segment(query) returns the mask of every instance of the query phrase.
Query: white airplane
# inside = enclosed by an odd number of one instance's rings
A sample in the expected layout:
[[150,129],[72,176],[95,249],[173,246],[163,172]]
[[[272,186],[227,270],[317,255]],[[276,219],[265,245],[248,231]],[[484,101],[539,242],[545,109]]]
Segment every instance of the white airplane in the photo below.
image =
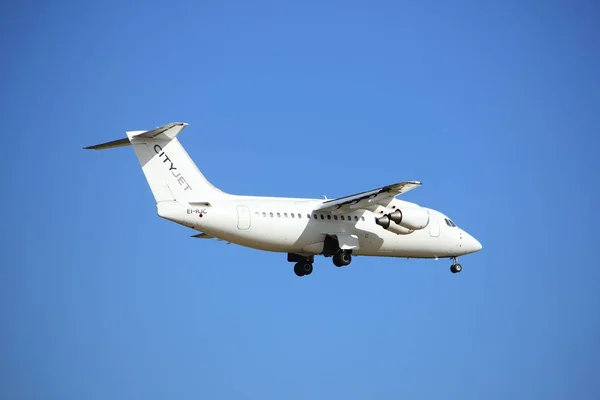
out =
[[438,211],[394,198],[422,185],[415,181],[402,182],[338,199],[314,199],[244,196],[228,194],[216,188],[203,176],[176,137],[186,127],[187,123],[171,123],[153,130],[126,132],[126,138],[84,148],[98,150],[132,145],[156,201],[158,216],[202,232],[192,237],[204,239],[214,238],[259,250],[287,253],[287,261],[295,263],[294,270],[297,277],[312,274],[315,254],[332,257],[334,265],[340,267],[350,265],[353,256],[380,256],[410,258],[451,258],[453,262],[450,269],[453,274],[462,270],[457,257],[481,250],[482,246],[476,239],[460,228],[449,218]]

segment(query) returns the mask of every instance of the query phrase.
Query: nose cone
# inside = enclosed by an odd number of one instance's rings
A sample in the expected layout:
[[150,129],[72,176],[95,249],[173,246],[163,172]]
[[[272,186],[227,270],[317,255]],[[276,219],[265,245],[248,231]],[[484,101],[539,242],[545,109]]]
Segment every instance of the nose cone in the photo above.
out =
[[472,236],[468,234],[466,234],[466,238],[465,249],[467,253],[473,253],[478,251],[482,249],[482,246],[480,242]]

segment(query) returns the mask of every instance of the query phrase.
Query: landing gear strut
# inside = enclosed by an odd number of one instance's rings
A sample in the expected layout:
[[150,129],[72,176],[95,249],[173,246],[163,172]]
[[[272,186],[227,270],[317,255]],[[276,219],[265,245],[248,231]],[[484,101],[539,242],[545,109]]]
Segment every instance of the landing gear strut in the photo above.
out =
[[350,264],[352,259],[351,254],[349,251],[341,251],[339,252],[333,256],[333,262],[335,266],[340,267],[346,266]]
[[458,273],[462,271],[462,267],[458,262],[458,258],[456,257],[452,257],[452,259],[454,263],[451,265],[450,270],[453,273]]

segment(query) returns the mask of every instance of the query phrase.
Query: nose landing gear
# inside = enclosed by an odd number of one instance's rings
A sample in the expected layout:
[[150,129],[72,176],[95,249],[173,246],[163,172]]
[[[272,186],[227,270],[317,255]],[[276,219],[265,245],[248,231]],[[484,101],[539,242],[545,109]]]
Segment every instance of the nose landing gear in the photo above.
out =
[[458,273],[462,271],[462,267],[458,262],[458,257],[452,257],[452,260],[455,262],[451,265],[450,270],[453,274]]

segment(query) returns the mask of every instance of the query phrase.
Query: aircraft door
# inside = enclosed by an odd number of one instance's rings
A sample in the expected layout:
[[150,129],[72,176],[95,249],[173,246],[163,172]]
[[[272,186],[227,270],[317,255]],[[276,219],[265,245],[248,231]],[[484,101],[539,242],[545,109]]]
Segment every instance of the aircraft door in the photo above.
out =
[[238,225],[237,225],[239,230],[247,230],[250,228],[251,224],[251,217],[250,210],[245,206],[237,206],[238,221]]
[[430,212],[429,215],[429,233],[431,237],[439,237],[440,235],[440,229],[438,216],[435,214]]

